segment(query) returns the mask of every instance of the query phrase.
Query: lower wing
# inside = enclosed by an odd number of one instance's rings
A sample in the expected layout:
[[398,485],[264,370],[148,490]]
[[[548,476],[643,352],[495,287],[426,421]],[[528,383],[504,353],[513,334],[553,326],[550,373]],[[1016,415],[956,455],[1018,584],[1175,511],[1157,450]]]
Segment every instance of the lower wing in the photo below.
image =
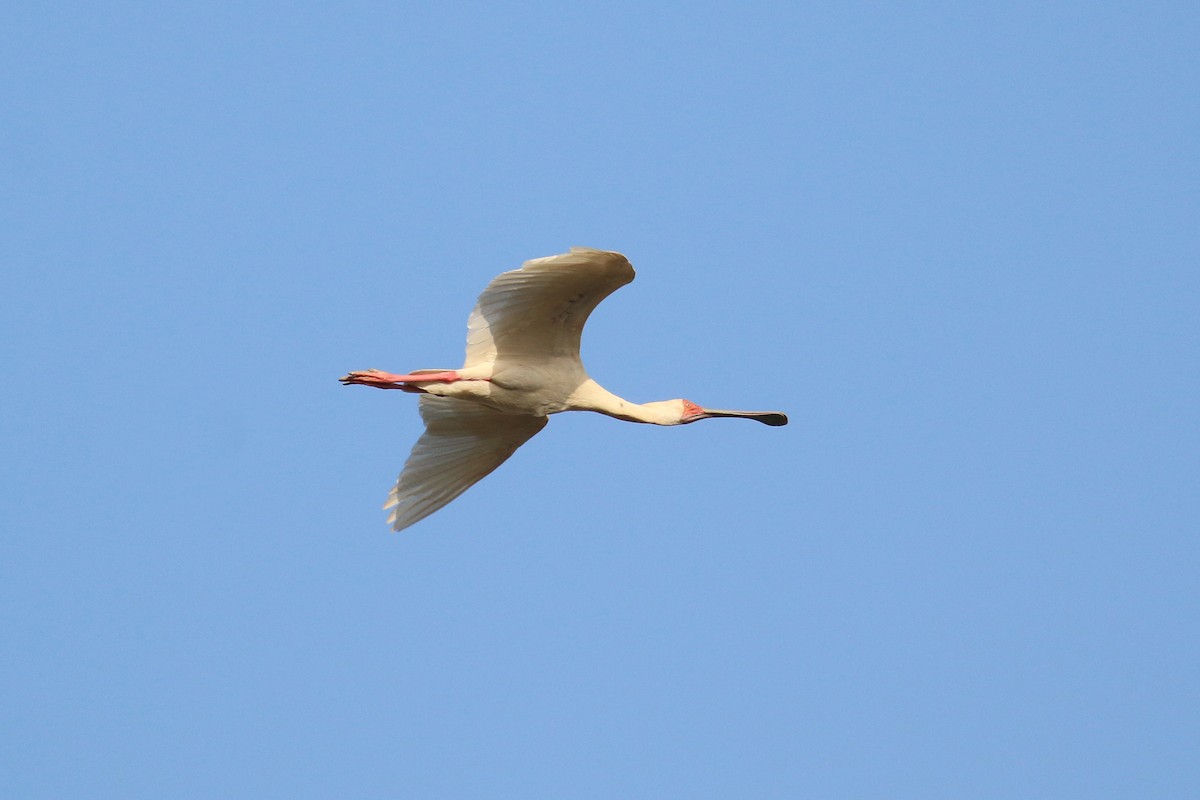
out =
[[466,400],[424,394],[419,398],[421,415],[426,425],[426,430],[414,447],[384,508],[394,508],[388,520],[396,532],[421,520],[449,503],[508,459],[514,452],[547,424],[547,417],[505,414]]

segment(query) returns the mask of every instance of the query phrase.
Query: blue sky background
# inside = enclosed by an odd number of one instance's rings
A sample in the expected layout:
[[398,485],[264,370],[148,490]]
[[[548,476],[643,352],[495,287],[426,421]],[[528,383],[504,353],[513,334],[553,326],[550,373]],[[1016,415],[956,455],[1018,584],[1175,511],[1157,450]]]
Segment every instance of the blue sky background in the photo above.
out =
[[[1200,89],[1200,13],[1190,3],[820,4],[456,4],[347,3],[59,4],[7,2],[0,14],[2,329],[0,792],[4,797],[1177,798],[1200,792],[1200,425]],[[606,387],[635,401],[684,397],[709,406],[786,409],[787,429],[727,421],[662,430],[579,413],[559,416],[505,466],[446,509],[398,536],[378,508],[421,428],[412,397],[337,384],[347,369],[458,367],[472,301],[493,274],[576,244],[626,252],[640,277],[597,310],[585,339],[585,363]]]

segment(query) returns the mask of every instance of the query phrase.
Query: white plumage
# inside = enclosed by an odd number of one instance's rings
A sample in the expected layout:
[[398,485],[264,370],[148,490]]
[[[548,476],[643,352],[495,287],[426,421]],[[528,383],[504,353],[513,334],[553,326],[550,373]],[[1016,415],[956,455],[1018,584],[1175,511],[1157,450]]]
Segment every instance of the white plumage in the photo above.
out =
[[589,378],[580,360],[580,338],[588,316],[605,297],[634,279],[634,269],[620,253],[573,247],[569,253],[525,262],[522,268],[500,274],[485,288],[469,318],[465,363],[460,370],[420,370],[400,375],[371,370],[348,373],[341,382],[420,393],[419,408],[425,427],[384,507],[392,509],[389,521],[397,532],[438,510],[504,462],[512,453],[546,425],[548,414],[569,410],[593,410],[622,420],[674,426],[712,417],[745,417],[775,426],[787,424],[786,416],[778,412],[752,412],[705,409],[683,399],[636,404],[611,394]]
[[414,447],[395,486],[391,490],[384,508],[392,509],[388,522],[398,531],[422,519],[450,502],[509,458],[514,452],[547,424],[548,418],[544,416],[505,414],[480,405],[425,393],[419,399],[419,408],[426,430]]
[[633,281],[635,273],[629,261],[621,254],[576,247],[566,254],[527,261],[521,269],[506,272],[493,279],[480,296],[469,318],[465,367],[513,359],[564,357],[579,361],[580,339],[587,318],[600,302],[621,287]]

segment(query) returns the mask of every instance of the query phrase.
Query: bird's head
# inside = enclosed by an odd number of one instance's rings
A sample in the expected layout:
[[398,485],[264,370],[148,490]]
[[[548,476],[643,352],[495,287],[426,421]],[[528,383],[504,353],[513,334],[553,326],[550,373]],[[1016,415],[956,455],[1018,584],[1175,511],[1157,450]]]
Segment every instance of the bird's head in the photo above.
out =
[[685,399],[677,399],[654,404],[646,404],[661,406],[675,419],[671,424],[687,424],[704,419],[725,417],[730,418],[742,418],[753,419],[767,425],[774,426],[782,426],[788,423],[787,416],[780,412],[769,412],[722,410],[705,408]]

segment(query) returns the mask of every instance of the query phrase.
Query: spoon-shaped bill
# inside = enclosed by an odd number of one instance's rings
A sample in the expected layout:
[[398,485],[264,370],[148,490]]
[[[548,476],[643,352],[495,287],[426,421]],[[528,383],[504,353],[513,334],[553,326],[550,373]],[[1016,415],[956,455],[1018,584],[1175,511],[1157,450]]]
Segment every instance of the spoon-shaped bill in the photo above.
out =
[[752,419],[770,426],[783,426],[788,424],[788,418],[784,413],[776,412],[743,411],[710,409],[704,408],[702,418],[731,417],[738,417]]

